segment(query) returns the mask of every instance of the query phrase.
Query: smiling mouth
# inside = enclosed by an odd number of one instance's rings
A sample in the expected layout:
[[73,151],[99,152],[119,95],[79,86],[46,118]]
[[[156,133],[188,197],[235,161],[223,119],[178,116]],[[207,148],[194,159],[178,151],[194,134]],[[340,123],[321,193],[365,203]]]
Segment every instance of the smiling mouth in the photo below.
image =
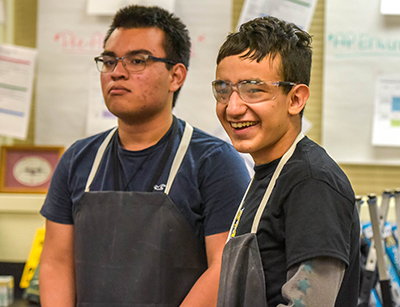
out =
[[230,123],[232,128],[237,129],[241,129],[248,128],[248,127],[256,125],[259,122],[254,121],[250,121],[248,122],[242,122],[236,123],[232,122]]

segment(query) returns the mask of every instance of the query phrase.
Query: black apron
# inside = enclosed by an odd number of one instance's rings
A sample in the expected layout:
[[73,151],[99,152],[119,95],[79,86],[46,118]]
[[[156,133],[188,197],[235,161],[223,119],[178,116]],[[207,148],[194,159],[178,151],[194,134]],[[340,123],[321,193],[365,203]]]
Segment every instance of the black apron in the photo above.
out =
[[227,243],[224,248],[219,286],[218,299],[217,307],[267,307],[266,288],[264,272],[259,248],[256,234],[261,217],[270,196],[281,171],[286,163],[292,155],[298,143],[304,136],[301,132],[289,149],[282,157],[269,183],[266,191],[256,213],[250,233],[236,236],[236,230],[240,220],[243,210],[243,204],[251,185],[251,181],[243,198],[231,227]]
[[87,183],[85,192],[74,211],[74,238],[77,302],[77,307],[112,307],[133,306],[148,307],[152,306],[163,307],[172,307],[179,306],[191,288],[207,267],[205,251],[189,224],[170,199],[168,194],[176,174],[184,157],[194,129],[187,124],[171,168],[164,193],[109,191],[90,192],[89,188],[102,158],[103,154],[115,131],[110,133],[99,148]]

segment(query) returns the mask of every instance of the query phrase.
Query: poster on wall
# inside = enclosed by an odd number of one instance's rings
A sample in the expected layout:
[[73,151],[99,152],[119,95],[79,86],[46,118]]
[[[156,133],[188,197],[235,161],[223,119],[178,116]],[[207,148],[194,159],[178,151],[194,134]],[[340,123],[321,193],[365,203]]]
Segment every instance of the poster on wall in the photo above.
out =
[[395,146],[400,147],[400,74],[394,75],[383,75],[378,77],[376,82],[375,97],[375,106],[372,139],[373,145],[380,146]]
[[87,14],[92,15],[106,15],[113,16],[118,9],[127,5],[135,4],[139,5],[154,6],[158,6],[163,8],[169,11],[174,11],[175,0],[87,0]]
[[258,17],[265,16],[272,16],[280,18],[287,21],[292,22],[299,26],[299,27],[308,31],[312,20],[317,2],[317,0],[249,0],[245,0],[238,23],[238,26],[245,22]]
[[[67,2],[60,2],[49,0],[41,0],[38,4],[38,34],[37,45],[39,52],[36,94],[35,143],[39,145],[60,145],[67,147],[76,140],[101,131],[107,127],[115,125],[115,120],[106,115],[101,95],[95,94],[95,88],[100,88],[100,75],[95,66],[94,57],[100,55],[103,50],[104,37],[112,20],[112,16],[87,15],[87,0],[71,0]],[[189,29],[192,43],[191,60],[187,78],[173,112],[191,124],[211,134],[219,124],[215,111],[215,102],[211,89],[211,83],[215,76],[215,60],[220,46],[230,31],[232,5],[230,0],[213,1],[175,0],[175,9],[174,14],[182,19]]]
[[107,109],[102,93],[99,77],[98,71],[91,70],[88,74],[88,83],[90,87],[88,89],[88,100],[86,118],[85,135],[93,135],[101,131],[104,131],[116,126],[117,126],[117,118]]
[[0,46],[0,135],[24,140],[27,136],[27,132],[29,123],[32,98],[33,82],[35,63],[37,52],[35,49],[4,44]]
[[381,0],[381,13],[387,15],[400,15],[400,4],[398,0]]
[[[382,113],[387,100],[382,96],[384,89],[380,76],[396,74],[400,65],[400,24],[397,19],[392,16],[382,15],[380,11],[380,0],[361,1],[333,0],[326,0],[324,57],[322,137],[322,144],[334,159],[343,164],[400,165],[400,148],[391,143],[387,143],[383,138],[387,131],[382,133],[381,123],[389,123],[389,119],[382,120],[384,114],[394,116],[396,112]],[[378,108],[376,98],[379,91]],[[396,104],[392,110],[396,110]]]

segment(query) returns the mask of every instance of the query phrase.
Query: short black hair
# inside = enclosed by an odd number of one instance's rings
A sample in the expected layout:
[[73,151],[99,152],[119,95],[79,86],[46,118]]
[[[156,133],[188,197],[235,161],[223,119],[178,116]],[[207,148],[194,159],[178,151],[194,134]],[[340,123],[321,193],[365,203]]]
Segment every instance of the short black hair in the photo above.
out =
[[[288,81],[296,83],[309,85],[310,81],[312,58],[312,50],[311,46],[312,38],[308,33],[297,26],[293,24],[272,16],[264,16],[252,20],[242,24],[237,32],[229,34],[220,49],[217,58],[217,65],[226,57],[241,54],[247,52],[241,57],[251,59],[259,62],[268,56],[273,59],[279,54],[282,62],[280,75],[283,81]],[[283,89],[286,94],[291,90],[291,86],[284,86]]]
[[[185,24],[183,24],[179,18],[166,10],[156,6],[150,6],[130,5],[121,9],[116,13],[104,40],[104,46],[111,35],[116,28],[152,28],[152,27],[161,29],[165,35],[165,40],[163,46],[166,54],[166,58],[176,63],[182,63],[188,70],[191,50],[191,44],[188,30]],[[175,106],[177,98],[181,88],[174,92],[173,103],[173,107]],[[166,64],[168,70],[172,68],[171,64]]]

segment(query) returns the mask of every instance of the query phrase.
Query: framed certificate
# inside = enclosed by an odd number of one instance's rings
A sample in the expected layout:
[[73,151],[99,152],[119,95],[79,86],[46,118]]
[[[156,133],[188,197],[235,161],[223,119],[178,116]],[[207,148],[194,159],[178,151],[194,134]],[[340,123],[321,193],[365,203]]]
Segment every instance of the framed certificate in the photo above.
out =
[[46,193],[50,184],[50,181],[55,168],[64,150],[64,147],[42,146],[2,146],[0,154],[0,192],[17,193]]

